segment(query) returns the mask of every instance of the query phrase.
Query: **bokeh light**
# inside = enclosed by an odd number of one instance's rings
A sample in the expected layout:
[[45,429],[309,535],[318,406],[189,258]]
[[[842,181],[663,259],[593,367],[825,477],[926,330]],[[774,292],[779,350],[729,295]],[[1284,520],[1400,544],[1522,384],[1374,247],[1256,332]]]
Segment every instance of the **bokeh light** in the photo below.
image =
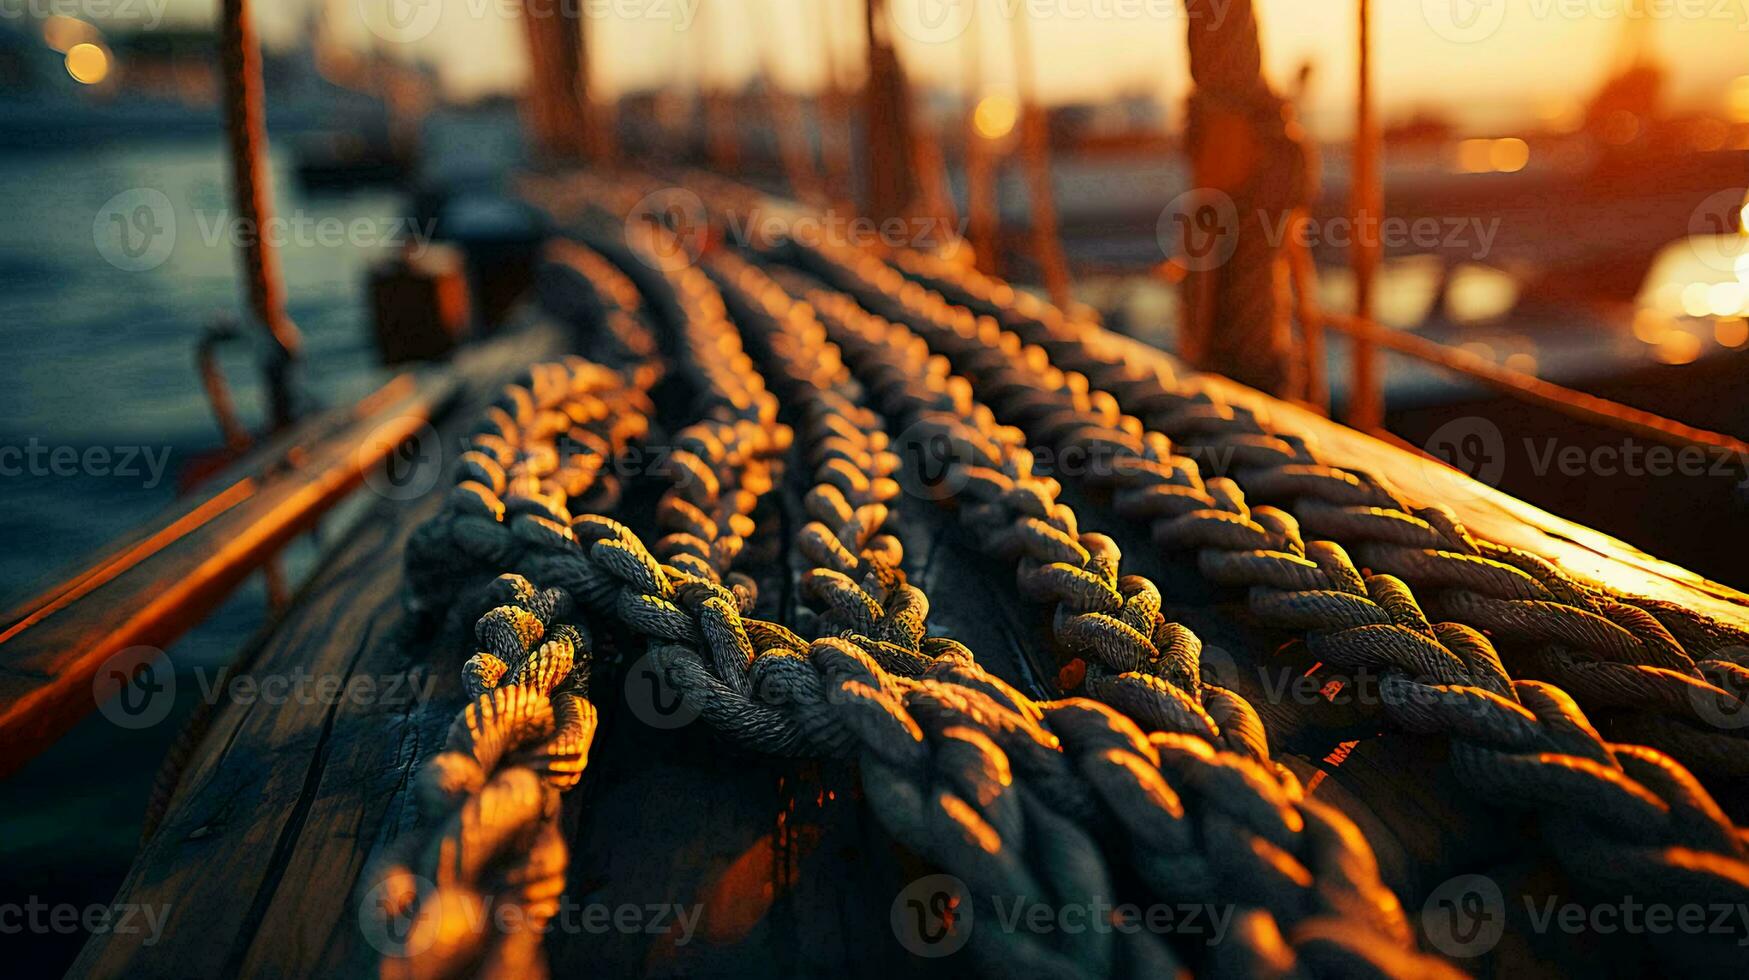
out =
[[95,85],[104,81],[110,74],[110,56],[102,46],[89,42],[83,42],[73,46],[66,52],[65,65],[70,76],[82,84]]

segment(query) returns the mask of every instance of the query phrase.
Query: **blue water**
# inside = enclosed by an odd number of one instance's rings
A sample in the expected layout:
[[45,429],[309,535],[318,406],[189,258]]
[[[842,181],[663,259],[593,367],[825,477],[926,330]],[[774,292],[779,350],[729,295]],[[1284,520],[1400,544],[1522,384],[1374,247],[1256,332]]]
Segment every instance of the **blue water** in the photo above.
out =
[[[11,607],[121,534],[175,501],[178,471],[219,444],[219,433],[197,379],[194,346],[205,325],[224,315],[245,322],[235,249],[213,231],[226,215],[228,185],[219,144],[216,139],[174,144],[117,144],[64,152],[0,153],[0,500],[0,605]],[[144,804],[159,760],[192,709],[198,685],[178,683],[179,702],[168,718],[144,731],[119,729],[98,712],[0,787],[0,902],[108,902],[137,847]],[[362,246],[309,235],[280,250],[291,313],[306,337],[303,384],[316,401],[339,405],[365,394],[386,374],[375,365],[363,300],[366,268],[390,247]],[[132,272],[108,261],[98,247],[106,202],[129,191],[159,191],[175,214],[176,230],[162,264]],[[257,576],[211,618],[166,651],[179,676],[230,661],[267,617],[264,590]],[[381,231],[402,228],[402,202],[392,194],[308,199],[287,179],[287,158],[277,156],[275,193],[280,213],[313,222],[331,218]],[[8,938],[9,971],[60,973],[87,937],[76,934]],[[236,343],[222,357],[238,409],[253,428],[265,415],[254,348]],[[285,556],[294,577],[312,566],[318,547],[306,539]],[[38,452],[36,466],[10,449]]]
[[[120,145],[69,152],[0,156],[0,445],[38,451],[35,466],[16,453],[0,456],[0,484],[8,501],[0,516],[0,604],[12,605],[42,580],[174,500],[177,471],[220,441],[195,370],[194,347],[204,327],[222,315],[242,320],[242,294],[235,250],[219,231],[229,214],[225,168],[216,140],[180,145]],[[382,373],[374,367],[362,305],[364,269],[386,249],[337,244],[312,233],[297,236],[280,250],[291,313],[305,335],[307,363],[302,379],[315,398],[334,404],[365,394]],[[161,264],[138,272],[116,267],[99,251],[105,205],[120,194],[160,191],[174,210],[173,245]],[[377,193],[334,200],[307,199],[283,176],[275,186],[279,213],[309,223],[338,220],[388,230],[406,228],[397,198]],[[222,357],[238,409],[253,427],[264,417],[254,342],[231,344]],[[164,461],[164,474],[155,477],[147,461]],[[277,157],[276,174],[289,173],[284,157]],[[121,465],[131,451],[135,465]]]

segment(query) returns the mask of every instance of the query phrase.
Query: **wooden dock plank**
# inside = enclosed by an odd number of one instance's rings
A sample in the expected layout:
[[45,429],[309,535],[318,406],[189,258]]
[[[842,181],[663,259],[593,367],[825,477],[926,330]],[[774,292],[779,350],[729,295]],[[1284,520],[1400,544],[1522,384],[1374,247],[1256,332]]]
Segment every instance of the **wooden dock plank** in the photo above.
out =
[[[407,642],[399,595],[405,539],[441,502],[441,493],[429,493],[414,501],[380,499],[343,537],[344,544],[300,592],[284,623],[241,663],[239,676],[344,682],[351,677],[402,678],[402,695],[369,699],[326,696],[225,700],[217,709],[159,829],[145,844],[116,901],[169,906],[169,922],[158,944],[146,946],[142,936],[94,936],[72,969],[75,976],[231,976],[254,971],[272,975],[312,974],[333,951],[357,945],[330,941],[344,931],[357,938],[351,889],[385,820],[399,820],[400,789],[448,723],[460,682],[419,644]],[[466,391],[429,431],[441,446],[453,445],[493,395],[529,362],[560,351],[559,332],[543,328],[505,338],[459,359],[455,370]],[[407,697],[430,678],[433,697]],[[255,951],[264,940],[274,943],[271,955]],[[446,476],[456,454],[443,454]]]

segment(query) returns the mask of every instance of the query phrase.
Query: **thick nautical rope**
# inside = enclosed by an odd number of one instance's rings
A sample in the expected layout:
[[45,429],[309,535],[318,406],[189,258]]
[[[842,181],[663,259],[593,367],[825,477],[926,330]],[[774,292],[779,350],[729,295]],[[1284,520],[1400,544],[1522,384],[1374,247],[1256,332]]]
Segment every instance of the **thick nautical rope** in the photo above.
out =
[[908,585],[902,570],[903,550],[898,538],[885,530],[901,488],[893,476],[901,462],[891,450],[882,420],[862,403],[863,394],[818,325],[801,322],[783,294],[757,293],[759,272],[725,253],[713,256],[707,269],[725,297],[739,302],[736,318],[762,355],[767,376],[777,379],[782,397],[798,415],[798,447],[813,480],[802,501],[809,520],[796,535],[796,548],[809,564],[801,579],[801,593],[823,616],[819,632],[836,635],[849,633],[897,643],[914,652],[923,634],[927,603],[920,591]]
[[[746,667],[734,655],[749,644],[748,636],[740,635],[737,603],[729,592],[703,578],[695,578],[677,567],[659,565],[628,532],[622,550],[596,548],[610,563],[623,554],[639,554],[638,566],[644,569],[655,568],[672,579],[672,595],[657,596],[648,593],[630,601],[623,595],[616,600],[603,599],[597,590],[584,589],[586,594],[594,594],[602,608],[609,608],[636,629],[644,629],[658,641],[692,633],[695,641],[708,640],[717,677],[740,678]],[[941,679],[933,682],[943,685],[964,655],[949,660],[922,656],[915,652],[921,633],[921,595],[917,593],[911,602],[898,605],[916,612],[915,621],[907,626],[903,614],[877,626],[876,637],[888,632],[899,644],[861,640],[860,656],[900,654],[906,662],[940,663]],[[792,744],[790,737],[761,726],[756,714],[743,711],[735,721],[725,723],[718,717],[719,727],[766,750]],[[1018,966],[1044,966],[1054,973],[1071,973],[1067,964],[1076,962],[1033,949],[1031,956],[1008,955],[1004,960]],[[1006,868],[1003,879],[993,878],[990,871],[979,872],[975,865],[968,867],[964,861],[956,861],[954,866],[975,880],[1014,882],[1017,873],[1022,881],[1033,881],[1023,866]],[[988,692],[1001,693],[1000,683],[986,677],[979,688],[956,694],[955,704],[966,710],[969,696],[989,697]],[[745,625],[748,634],[776,636],[780,641],[792,638],[780,627],[748,621]],[[847,642],[840,647],[809,648],[814,659],[835,659],[835,655],[859,649]],[[913,833],[909,842],[929,847],[938,854],[951,850],[951,842],[943,842],[938,835],[922,841]],[[601,531],[608,523],[584,518],[573,524],[586,535]],[[689,628],[684,618],[670,615],[678,608],[672,600],[678,600],[695,617]],[[1159,950],[1152,950],[1144,963],[1150,965],[1171,964]],[[697,649],[682,663],[696,667],[704,662]],[[1000,935],[985,937],[981,945],[1002,946],[1005,941]],[[685,668],[668,657],[658,657],[671,670]],[[918,793],[928,785],[914,786],[906,799],[923,799]],[[1063,866],[1085,869],[1085,862],[1069,861]],[[959,834],[963,841],[974,842],[980,838],[966,833]],[[1055,881],[1052,893],[1069,897]],[[968,719],[961,719],[958,727],[969,734]],[[1104,960],[1097,956],[1083,960],[1096,966]],[[985,738],[1001,737],[1001,731],[992,730]],[[1007,856],[1010,866],[1017,860],[1012,852]],[[907,807],[889,808],[893,812],[907,812]],[[922,830],[919,820],[913,820],[914,829]],[[724,570],[721,565],[708,570],[713,573]],[[1066,841],[1057,846],[1071,850]],[[1024,937],[1018,944],[1027,947]],[[681,689],[688,690],[683,679]],[[723,554],[713,549],[711,554]]]
[[568,243],[554,248],[542,276],[547,292],[570,296],[581,308],[554,311],[596,325],[612,367],[573,357],[559,363],[534,366],[522,384],[511,386],[473,430],[457,465],[457,482],[438,517],[416,529],[407,549],[407,606],[417,614],[428,615],[480,609],[478,601],[462,601],[506,569],[520,569],[535,581],[547,581],[524,560],[531,544],[547,534],[539,515],[574,507],[587,510],[612,510],[622,490],[618,463],[630,448],[648,435],[653,406],[647,393],[663,374],[648,327],[642,320],[635,287],[609,264],[583,247]]
[[[1148,450],[1160,467],[1148,479],[1167,490],[1142,489],[1117,496],[1119,511],[1141,520],[1214,508],[1203,496],[1197,461],[1178,450],[1190,444],[1202,458],[1233,466],[1229,497],[1242,507],[1244,490],[1290,505],[1305,533],[1340,542],[1366,567],[1396,575],[1423,590],[1423,599],[1434,616],[1474,626],[1503,643],[1512,665],[1558,682],[1594,711],[1610,711],[1613,730],[1666,751],[1729,794],[1749,772],[1749,730],[1716,726],[1712,720],[1749,711],[1749,633],[1665,603],[1609,594],[1575,582],[1543,558],[1475,539],[1444,506],[1414,507],[1376,477],[1323,465],[1301,438],[1270,432],[1266,420],[1241,407],[1227,405],[1192,384],[1175,382],[1165,368],[1154,372],[1132,363],[1085,325],[1071,324],[1043,303],[935,260],[904,252],[894,262],[975,310],[996,309],[1019,336],[1011,341],[1002,330],[982,339],[992,351],[1013,343],[1044,372],[1057,360],[1075,369],[1058,383],[1077,386],[1111,418],[1133,410],[1147,422]],[[945,300],[886,278],[897,302],[922,311]],[[937,309],[963,332],[984,330],[963,315]],[[857,258],[865,275],[881,276],[871,259]],[[1683,644],[1703,652],[1697,663]]]
[[803,294],[831,335],[893,415],[909,425],[909,436],[920,440],[945,439],[951,444],[949,481],[966,483],[960,493],[976,503],[962,508],[962,518],[984,547],[1018,562],[1017,580],[1024,595],[1054,608],[1053,635],[1068,657],[1088,665],[1084,683],[1091,694],[1118,705],[1148,726],[1195,735],[1265,764],[1269,757],[1266,733],[1256,713],[1241,696],[1200,677],[1201,640],[1190,630],[1163,617],[1159,589],[1143,576],[1121,575],[1119,550],[1107,535],[1080,532],[1075,510],[1057,499],[1060,489],[1055,481],[1032,474],[1032,456],[1018,430],[999,425],[989,408],[973,398],[968,382],[950,374],[906,328],[868,315],[848,297],[813,288]]
[[[396,943],[383,949],[382,973],[390,977],[537,976],[545,973],[539,940],[563,887],[567,851],[556,826],[557,794],[573,787],[581,776],[596,726],[596,711],[586,699],[591,657],[587,632],[559,622],[572,607],[563,589],[538,590],[520,575],[499,575],[453,613],[486,607],[473,629],[480,648],[461,668],[468,702],[451,726],[443,750],[422,767],[415,783],[422,832],[401,837],[383,854],[370,876],[376,921],[410,923]],[[416,613],[436,611],[465,591],[461,580],[510,563],[529,522],[549,517],[573,500],[611,506],[619,486],[606,464],[647,428],[644,391],[661,373],[648,359],[647,332],[636,322],[609,323],[608,307],[630,317],[637,308],[610,271],[573,248],[553,256],[583,276],[569,292],[593,295],[601,316],[592,319],[619,343],[626,374],[578,359],[533,367],[523,382],[508,387],[475,430],[456,467],[458,481],[439,515],[416,531],[408,550],[408,606]]]
[[[1487,639],[1461,624],[1430,624],[1403,583],[1387,575],[1362,578],[1336,544],[1302,541],[1290,516],[1263,507],[1249,514],[1219,478],[1202,487],[1171,485],[1238,504],[1241,509],[1183,507],[1156,522],[1156,541],[1198,549],[1203,570],[1216,580],[1252,586],[1251,609],[1276,625],[1307,630],[1312,653],[1336,667],[1385,671],[1385,713],[1409,730],[1450,735],[1458,773],[1501,804],[1537,808],[1551,827],[1585,826],[1584,843],[1568,843],[1572,835],[1551,834],[1555,852],[1575,875],[1608,889],[1626,881],[1636,894],[1677,895],[1694,884],[1690,856],[1702,853],[1715,887],[1727,894],[1749,883],[1744,838],[1685,769],[1652,749],[1604,742],[1562,690],[1534,682],[1511,683]],[[1004,352],[987,321],[958,332],[967,354],[1009,408],[1069,444],[1107,443],[1119,474],[1134,474],[1155,463],[1133,433],[1134,421],[1104,415],[1072,397],[1086,392],[1071,384],[1054,389],[1037,356],[1028,362],[1018,346]],[[1600,840],[1639,856],[1630,869],[1599,877],[1594,863]],[[1161,484],[1144,478],[1141,489]]]
[[[596,710],[586,698],[591,662],[589,635],[578,627],[557,622],[568,615],[572,601],[561,589],[538,591],[520,576],[506,575],[494,582],[489,594],[497,604],[477,622],[475,634],[481,647],[462,671],[469,700],[450,727],[443,750],[421,768],[414,787],[422,831],[397,838],[376,862],[366,914],[375,914],[395,943],[381,947],[381,975],[400,978],[489,977],[541,977],[547,973],[540,943],[565,887],[567,848],[557,823],[559,794],[575,786],[584,770],[597,724]],[[389,930],[388,922],[406,923],[404,930]]]
[[[831,637],[807,643],[782,627],[740,618],[737,598],[729,589],[657,561],[627,528],[590,514],[564,525],[530,511],[530,557],[596,612],[611,614],[651,640],[652,653],[705,719],[729,738],[762,751],[856,758],[872,805],[895,837],[966,882],[975,894],[1028,896],[1069,903],[1112,893],[1103,880],[1089,880],[1105,825],[1124,826],[1142,872],[1188,900],[1240,902],[1239,936],[1218,954],[1247,973],[1279,960],[1282,928],[1292,931],[1303,964],[1317,972],[1425,973],[1404,955],[1401,918],[1357,932],[1352,924],[1396,907],[1389,900],[1315,879],[1304,867],[1339,867],[1362,882],[1377,880],[1369,858],[1354,862],[1358,832],[1340,816],[1297,799],[1297,786],[1250,786],[1256,767],[1195,739],[1144,735],[1125,718],[1089,701],[1036,704],[980,670],[967,652],[949,641],[922,641],[927,664],[920,679],[893,676],[883,659],[914,670],[919,657],[895,657],[896,644]],[[1051,937],[1068,948],[1059,952],[1008,930],[976,930],[971,942],[994,962],[1048,975],[1153,975],[1177,969],[1170,950],[1152,935],[1117,943],[1105,931]],[[1380,943],[1375,932],[1395,925],[1395,942]]]
[[[1271,861],[1292,861],[1303,888],[1324,893],[1325,909],[1343,909],[1352,938],[1361,946],[1340,955],[1328,945],[1329,932],[1321,927],[1316,913],[1308,917],[1304,906],[1257,901],[1256,881],[1241,870],[1233,880],[1221,875],[1192,884],[1162,862],[1186,859],[1184,839],[1164,839],[1154,831],[1134,838],[1128,857],[1157,895],[1169,899],[1263,905],[1251,913],[1264,932],[1241,935],[1238,946],[1248,949],[1240,958],[1256,964],[1263,935],[1291,934],[1290,946],[1327,970],[1346,955],[1370,960],[1368,969],[1403,969],[1411,973],[1437,972],[1439,965],[1420,961],[1404,951],[1407,934],[1396,899],[1377,879],[1376,865],[1364,841],[1343,816],[1302,798],[1298,780],[1257,760],[1262,734],[1235,754],[1218,747],[1213,720],[1200,708],[1186,709],[1185,695],[1161,681],[1131,673],[1122,681],[1135,687],[1113,686],[1111,701],[1136,710],[1134,715],[1144,723],[1159,720],[1179,729],[1171,734],[1159,733],[1150,738],[1196,749],[1179,763],[1214,762],[1223,773],[1221,794],[1234,794],[1228,800],[1180,798],[1179,805],[1189,809],[1185,819],[1220,824],[1245,813],[1244,821],[1203,844],[1220,852],[1206,857],[1218,868],[1242,851],[1251,855],[1243,863],[1253,862],[1260,853],[1272,853]],[[1297,839],[1299,848],[1311,844],[1311,850],[1275,851],[1284,840],[1272,834],[1286,826],[1302,828],[1322,822],[1329,834]],[[784,322],[808,334],[821,327],[805,306],[787,305],[773,298],[772,303],[791,318]],[[1124,798],[1134,803],[1133,791],[1151,792],[1146,777],[1139,786],[1127,783],[1150,770],[1109,769],[1105,778],[1117,778],[1125,787]],[[1048,596],[1053,576],[1049,564],[1063,565],[1055,552],[1033,580],[1035,590],[1041,578]],[[870,391],[891,393],[900,383],[891,378],[870,381]],[[1371,921],[1375,934],[1353,934],[1355,921]],[[1111,569],[1117,565],[1115,550],[1100,555]],[[976,406],[956,406],[956,414],[977,414]],[[1132,834],[1141,828],[1120,819],[1120,826]],[[1262,825],[1251,822],[1261,814],[1274,814]],[[1388,968],[1380,963],[1408,957]],[[1051,706],[1046,705],[1044,721],[1049,722]],[[1123,759],[1126,767],[1140,760]],[[1278,865],[1266,878],[1282,870]]]

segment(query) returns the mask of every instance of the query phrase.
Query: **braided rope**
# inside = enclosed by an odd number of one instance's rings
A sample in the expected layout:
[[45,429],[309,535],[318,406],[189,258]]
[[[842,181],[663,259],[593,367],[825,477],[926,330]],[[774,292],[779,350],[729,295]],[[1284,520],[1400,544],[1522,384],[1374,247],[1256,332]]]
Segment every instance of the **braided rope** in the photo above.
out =
[[[1709,888],[1739,894],[1749,882],[1744,837],[1687,771],[1655,750],[1604,742],[1564,692],[1543,683],[1510,681],[1489,641],[1465,625],[1429,622],[1405,584],[1390,575],[1361,576],[1334,542],[1303,543],[1292,517],[1264,506],[1248,512],[1231,481],[1215,478],[1200,486],[1194,470],[1161,462],[1162,436],[1136,432],[1137,422],[1117,415],[1114,401],[1052,372],[1040,351],[1001,341],[994,324],[927,300],[914,285],[902,301],[848,268],[817,257],[878,306],[893,308],[929,329],[1028,427],[1065,444],[1106,444],[1118,463],[1108,481],[1123,492],[1148,492],[1156,542],[1197,550],[1201,569],[1216,581],[1251,586],[1251,609],[1273,624],[1308,630],[1308,645],[1320,659],[1341,667],[1383,669],[1386,716],[1407,730],[1450,735],[1458,774],[1500,804],[1538,809],[1552,826],[1583,825],[1585,841],[1570,844],[1571,834],[1551,834],[1556,854],[1576,877],[1607,887],[1626,881],[1636,895],[1679,896],[1696,885],[1692,854],[1705,853]],[[1594,861],[1603,840],[1636,857],[1601,876]],[[912,347],[914,359],[929,357],[928,346],[907,336],[883,342]],[[816,302],[848,306],[850,300],[821,295]]]
[[586,699],[591,657],[588,633],[557,621],[569,613],[572,601],[561,589],[538,592],[522,577],[505,575],[493,583],[494,598],[502,601],[477,622],[476,636],[483,649],[470,658],[462,673],[470,701],[451,724],[443,750],[420,769],[414,790],[425,832],[396,839],[367,879],[375,883],[376,911],[385,921],[412,920],[397,946],[383,950],[382,975],[408,978],[545,976],[540,940],[564,890],[567,849],[557,825],[558,796],[580,780],[597,725],[596,709]]
[[[1721,791],[1733,792],[1749,774],[1748,729],[1719,727],[1714,719],[1749,717],[1749,632],[1669,603],[1616,594],[1578,583],[1543,558],[1474,538],[1444,506],[1416,507],[1371,474],[1324,465],[1303,438],[1273,432],[1266,417],[1224,402],[1190,380],[1178,380],[1166,365],[1135,365],[1093,327],[1072,322],[1043,302],[940,260],[903,252],[893,262],[949,301],[998,318],[1005,329],[985,339],[1036,347],[1042,365],[1067,364],[1066,383],[1085,387],[1089,397],[1146,421],[1150,453],[1168,470],[1156,482],[1193,491],[1200,478],[1195,456],[1231,465],[1231,490],[1289,505],[1305,533],[1341,543],[1359,563],[1427,590],[1423,598],[1432,615],[1483,630],[1505,645],[1514,665],[1558,683],[1595,711],[1627,709],[1618,729],[1676,757]],[[1119,494],[1119,511],[1138,520],[1208,508],[1194,495],[1147,491]],[[934,301],[927,293],[906,291],[908,304],[925,306]]]
[[[1426,965],[1405,956],[1406,931],[1392,896],[1366,894],[1377,871],[1355,828],[1334,812],[1300,799],[1297,783],[1274,785],[1248,760],[1187,737],[1143,734],[1127,719],[1092,701],[1034,703],[978,668],[967,651],[948,640],[919,640],[914,654],[903,645],[922,631],[914,627],[888,629],[891,640],[831,636],[807,643],[783,627],[740,617],[751,596],[721,584],[733,556],[708,535],[694,535],[707,549],[667,548],[677,563],[663,564],[624,526],[596,514],[570,519],[563,493],[528,500],[500,533],[500,545],[597,613],[610,614],[650,640],[651,655],[718,730],[733,740],[767,751],[856,758],[871,805],[896,838],[965,880],[979,894],[1038,896],[1065,903],[1111,893],[1096,842],[1103,826],[1122,826],[1143,872],[1158,891],[1241,903],[1239,939],[1220,953],[1241,969],[1279,963],[1282,928],[1291,930],[1302,965],[1316,973],[1425,975]],[[971,939],[985,961],[1052,975],[1151,975],[1179,969],[1170,950],[1153,935],[1115,941],[1104,931],[1049,938],[986,928]],[[541,442],[504,412],[490,433],[535,455]],[[839,449],[826,422],[808,450],[829,471]],[[759,465],[751,453],[714,459],[743,494],[749,481],[727,472]],[[862,538],[842,524],[829,532],[839,544]],[[878,568],[882,547],[864,547],[859,558]],[[492,503],[489,486],[460,500]],[[1359,934],[1343,923],[1385,919]],[[492,662],[481,657],[473,673],[487,675]],[[556,426],[545,425],[543,436],[560,439]],[[1340,868],[1315,877],[1306,868]],[[687,493],[678,482],[665,500]]]
[[[370,913],[383,925],[382,975],[394,977],[545,976],[540,940],[563,892],[568,852],[557,826],[558,796],[579,782],[597,726],[597,712],[586,698],[593,654],[588,632],[563,621],[574,604],[564,589],[538,590],[519,574],[494,577],[477,600],[452,609],[488,607],[473,628],[480,648],[461,668],[468,702],[455,717],[441,751],[417,773],[414,792],[424,832],[397,839],[375,863]],[[646,355],[652,348],[639,323],[605,317],[600,321],[628,364],[624,374],[578,359],[532,367],[524,382],[506,387],[458,460],[456,484],[441,513],[416,531],[408,547],[408,606],[418,614],[455,600],[463,577],[511,563],[521,541],[539,540],[542,521],[553,521],[570,500],[612,503],[619,487],[605,464],[648,428],[645,390],[661,375]],[[580,285],[602,308],[630,318],[637,300],[598,258],[574,246],[554,253],[555,262],[582,276]],[[407,923],[397,939],[388,927]]]
[[[1261,933],[1243,933],[1238,941],[1254,964],[1264,935],[1278,939],[1284,927],[1292,926],[1292,949],[1339,972],[1367,962],[1367,968],[1425,974],[1439,969],[1404,952],[1407,932],[1395,897],[1379,882],[1371,851],[1346,819],[1303,798],[1296,778],[1269,766],[1260,725],[1236,696],[1206,684],[1198,692],[1217,691],[1211,707],[1224,719],[1224,727],[1187,694],[1158,675],[1129,671],[1111,674],[1101,698],[1146,725],[1168,729],[1149,738],[1190,750],[1177,764],[1199,769],[1198,762],[1219,761],[1222,800],[1195,801],[1214,810],[1196,810],[1188,797],[1179,798],[1189,819],[1223,824],[1242,813],[1245,819],[1220,835],[1213,855],[1191,857],[1181,836],[1166,837],[1120,816],[1122,828],[1133,835],[1131,860],[1141,867],[1147,884],[1162,897],[1264,906],[1248,914]],[[1174,623],[1169,630],[1158,615],[1159,595],[1144,579],[1123,579],[1124,593],[1116,589],[1118,556],[1107,540],[1093,543],[1098,552],[1065,562],[1062,541],[1075,542],[1072,511],[1054,501],[1054,492],[1013,469],[1025,457],[1024,451],[1008,454],[1011,487],[995,497],[1020,495],[1029,511],[1005,522],[1011,536],[1049,552],[1038,558],[1020,553],[1022,587],[1041,599],[1063,593],[1063,581],[1106,584],[1112,594],[1134,602],[1127,622],[1121,609],[1061,616],[1059,634],[1072,643],[1101,645],[1101,629],[1118,634],[1116,643],[1103,644],[1113,657],[1131,659],[1157,670],[1171,659],[1140,654],[1126,634],[1148,640],[1138,627],[1171,638],[1173,655],[1194,657],[1195,636]],[[811,359],[836,371],[841,350],[861,369],[879,356],[879,344],[862,343],[830,315],[816,319],[808,306],[791,303],[777,284],[752,267],[725,256],[712,260],[720,279],[743,291],[743,305],[767,311],[770,320],[799,344],[812,344]],[[1254,863],[1261,853],[1290,862],[1301,888],[1315,889],[1324,910],[1340,909],[1377,930],[1373,935],[1352,937],[1365,947],[1333,951],[1314,914],[1297,902],[1259,901],[1259,886],[1268,881],[1282,884],[1280,864],[1267,871]],[[927,380],[907,387],[898,371],[881,376],[865,369],[869,392],[907,418],[988,418],[988,411],[976,405],[944,402],[918,393]],[[1132,768],[1146,760],[1125,756],[1100,778],[1108,806],[1152,812],[1159,805],[1147,769]],[[1038,513],[1069,525],[1065,536],[1023,533]],[[1276,835],[1284,828],[1302,828],[1322,823],[1331,836]],[[1048,733],[1056,705],[1041,705],[1039,718]],[[1084,623],[1096,615],[1125,627],[1121,633],[1100,622]],[[985,472],[1001,479],[1002,465],[990,459]],[[1004,697],[1021,705],[1029,702],[1004,685]],[[1199,876],[1187,887],[1184,870],[1198,864]],[[1071,601],[1086,594],[1084,585],[1069,585]],[[1110,727],[1118,717],[1104,708],[1103,724]],[[1194,666],[1177,672],[1197,683]],[[960,440],[973,437],[942,422]],[[1094,569],[1079,580],[1064,573]],[[1380,961],[1408,958],[1387,969]],[[938,378],[937,393],[947,390],[948,382]],[[827,333],[839,343],[824,344]],[[1249,858],[1234,853],[1243,846]],[[1071,808],[1063,816],[1080,816]]]

